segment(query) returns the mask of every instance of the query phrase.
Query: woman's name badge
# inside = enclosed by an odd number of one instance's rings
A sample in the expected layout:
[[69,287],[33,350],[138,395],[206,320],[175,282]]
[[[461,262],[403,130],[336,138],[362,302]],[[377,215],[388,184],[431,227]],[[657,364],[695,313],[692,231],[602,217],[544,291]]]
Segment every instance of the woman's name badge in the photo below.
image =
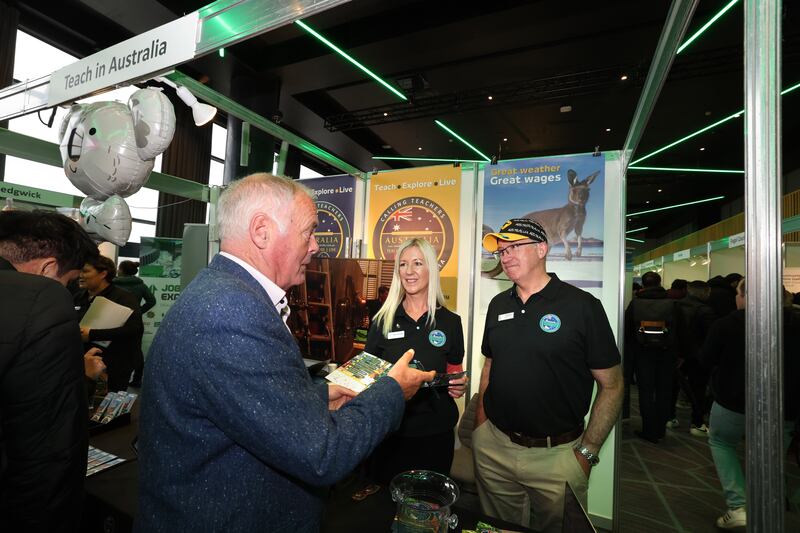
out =
[[390,340],[395,339],[404,338],[405,336],[405,332],[406,331],[402,330],[401,331],[397,331],[389,332],[386,338]]
[[498,315],[498,322],[513,319],[514,316],[514,312],[508,312],[510,313],[506,313]]

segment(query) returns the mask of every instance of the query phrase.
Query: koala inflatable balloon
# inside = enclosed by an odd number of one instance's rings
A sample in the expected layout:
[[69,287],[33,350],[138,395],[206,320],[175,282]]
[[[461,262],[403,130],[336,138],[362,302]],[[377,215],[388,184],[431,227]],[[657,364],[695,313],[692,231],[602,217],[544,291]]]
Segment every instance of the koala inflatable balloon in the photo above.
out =
[[81,205],[81,214],[84,227],[101,238],[121,246],[126,243],[131,231],[131,212],[123,199],[139,191],[146,182],[153,168],[155,157],[166,149],[171,141],[175,130],[175,113],[169,100],[158,88],[146,88],[137,91],[130,97],[127,105],[117,102],[100,102],[73,106],[61,124],[59,135],[61,157],[66,176],[87,198]]

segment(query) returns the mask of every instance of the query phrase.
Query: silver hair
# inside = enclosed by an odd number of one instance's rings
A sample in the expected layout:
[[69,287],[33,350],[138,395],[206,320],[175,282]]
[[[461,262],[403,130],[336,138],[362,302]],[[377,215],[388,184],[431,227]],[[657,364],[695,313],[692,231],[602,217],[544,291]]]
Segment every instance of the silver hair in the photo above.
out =
[[405,250],[412,247],[419,248],[429,272],[427,301],[428,305],[428,314],[426,325],[430,328],[435,327],[435,316],[436,308],[445,305],[444,297],[441,289],[439,269],[436,252],[432,245],[426,239],[414,238],[405,241],[397,249],[395,258],[392,281],[387,298],[374,318],[385,338],[391,331],[397,308],[402,304],[405,294],[400,277],[399,271],[400,257]]
[[299,194],[306,195],[313,200],[314,193],[296,180],[266,173],[256,173],[235,181],[226,187],[220,196],[218,204],[217,220],[219,235],[222,242],[229,240],[244,238],[248,234],[250,221],[256,213],[262,212],[270,216],[277,226],[282,235],[286,233],[287,223],[290,218],[295,196]]

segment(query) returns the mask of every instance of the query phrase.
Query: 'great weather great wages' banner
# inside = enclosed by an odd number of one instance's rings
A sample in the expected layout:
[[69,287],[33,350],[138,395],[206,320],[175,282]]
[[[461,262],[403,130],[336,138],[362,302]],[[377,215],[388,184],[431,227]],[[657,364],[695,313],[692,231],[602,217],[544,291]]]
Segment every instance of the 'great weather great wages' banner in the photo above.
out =
[[420,238],[430,241],[437,253],[437,259],[440,270],[442,290],[450,308],[456,309],[458,262],[458,229],[461,169],[450,165],[393,171],[376,174],[369,182],[370,191],[369,222],[370,253],[372,258],[393,260],[398,246],[410,238]]
[[[586,154],[560,157],[548,157],[504,162],[485,166],[484,185],[484,208],[483,233],[497,231],[504,222],[511,218],[531,218],[541,223],[546,231],[550,248],[547,258],[547,270],[557,274],[560,279],[587,290],[599,297],[602,284],[604,217],[605,158]],[[481,292],[485,305],[498,292],[510,284],[497,259],[482,249],[481,269],[484,280]]]
[[303,184],[315,192],[319,223],[315,233],[320,250],[317,256],[324,257],[345,257],[345,246],[352,238],[352,230],[354,217],[355,197],[355,177],[348,175],[338,175],[303,180]]

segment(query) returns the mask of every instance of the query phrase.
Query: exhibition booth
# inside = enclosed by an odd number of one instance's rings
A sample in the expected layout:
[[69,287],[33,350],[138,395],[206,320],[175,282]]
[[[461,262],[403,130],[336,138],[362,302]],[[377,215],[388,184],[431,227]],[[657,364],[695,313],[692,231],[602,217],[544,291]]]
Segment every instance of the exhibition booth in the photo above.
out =
[[[78,75],[99,58],[91,56],[52,75],[71,79],[54,90],[49,77],[0,92],[0,120],[65,103],[116,84],[145,82],[158,75],[213,106],[340,170],[343,174],[303,180],[303,184],[315,191],[319,222],[315,235],[321,249],[302,284],[290,296],[293,320],[290,326],[306,359],[342,364],[362,349],[367,322],[366,303],[377,298],[380,285],[389,285],[395,252],[403,241],[415,237],[427,240],[435,247],[446,305],[461,317],[465,338],[465,367],[471,377],[468,397],[477,392],[483,360],[481,344],[487,307],[492,297],[511,286],[496,258],[481,247],[482,236],[497,229],[510,217],[538,218],[551,238],[546,267],[562,280],[595,295],[601,302],[622,352],[622,319],[625,284],[625,173],[666,75],[692,9],[676,1],[665,27],[623,149],[497,161],[470,160],[401,170],[364,172],[175,69],[180,64],[273,27],[277,21],[261,21],[258,29],[242,22],[243,32],[211,32],[215,12],[201,12],[133,38],[149,42],[156,36],[175,42],[174,55],[160,57],[156,63],[112,75],[98,72],[91,83]],[[146,319],[145,350],[179,291],[219,249],[215,207],[222,189],[159,173],[148,173],[144,187],[209,203],[209,225],[187,225],[183,239],[143,239],[140,248],[141,277],[158,289],[159,304]],[[702,279],[746,270],[743,233],[639,262],[633,266],[633,275],[660,268],[666,285],[673,279]],[[610,435],[599,454],[603,461],[590,474],[588,512],[595,526],[613,530],[618,512],[618,426]],[[60,167],[64,164],[58,146],[0,128],[0,153]],[[83,217],[85,199],[18,185],[0,187],[0,198],[14,198],[22,207],[79,208]],[[92,491],[98,499],[105,492],[114,493],[129,502],[134,493],[135,473],[129,464],[120,476],[96,477]],[[577,232],[562,232],[558,220],[576,216],[576,203],[585,210]],[[786,244],[786,267],[800,266],[800,248]],[[282,12],[283,22],[302,16],[302,7]],[[136,457],[107,440],[104,445],[120,450],[118,456]],[[315,2],[299,2],[311,13]]]

